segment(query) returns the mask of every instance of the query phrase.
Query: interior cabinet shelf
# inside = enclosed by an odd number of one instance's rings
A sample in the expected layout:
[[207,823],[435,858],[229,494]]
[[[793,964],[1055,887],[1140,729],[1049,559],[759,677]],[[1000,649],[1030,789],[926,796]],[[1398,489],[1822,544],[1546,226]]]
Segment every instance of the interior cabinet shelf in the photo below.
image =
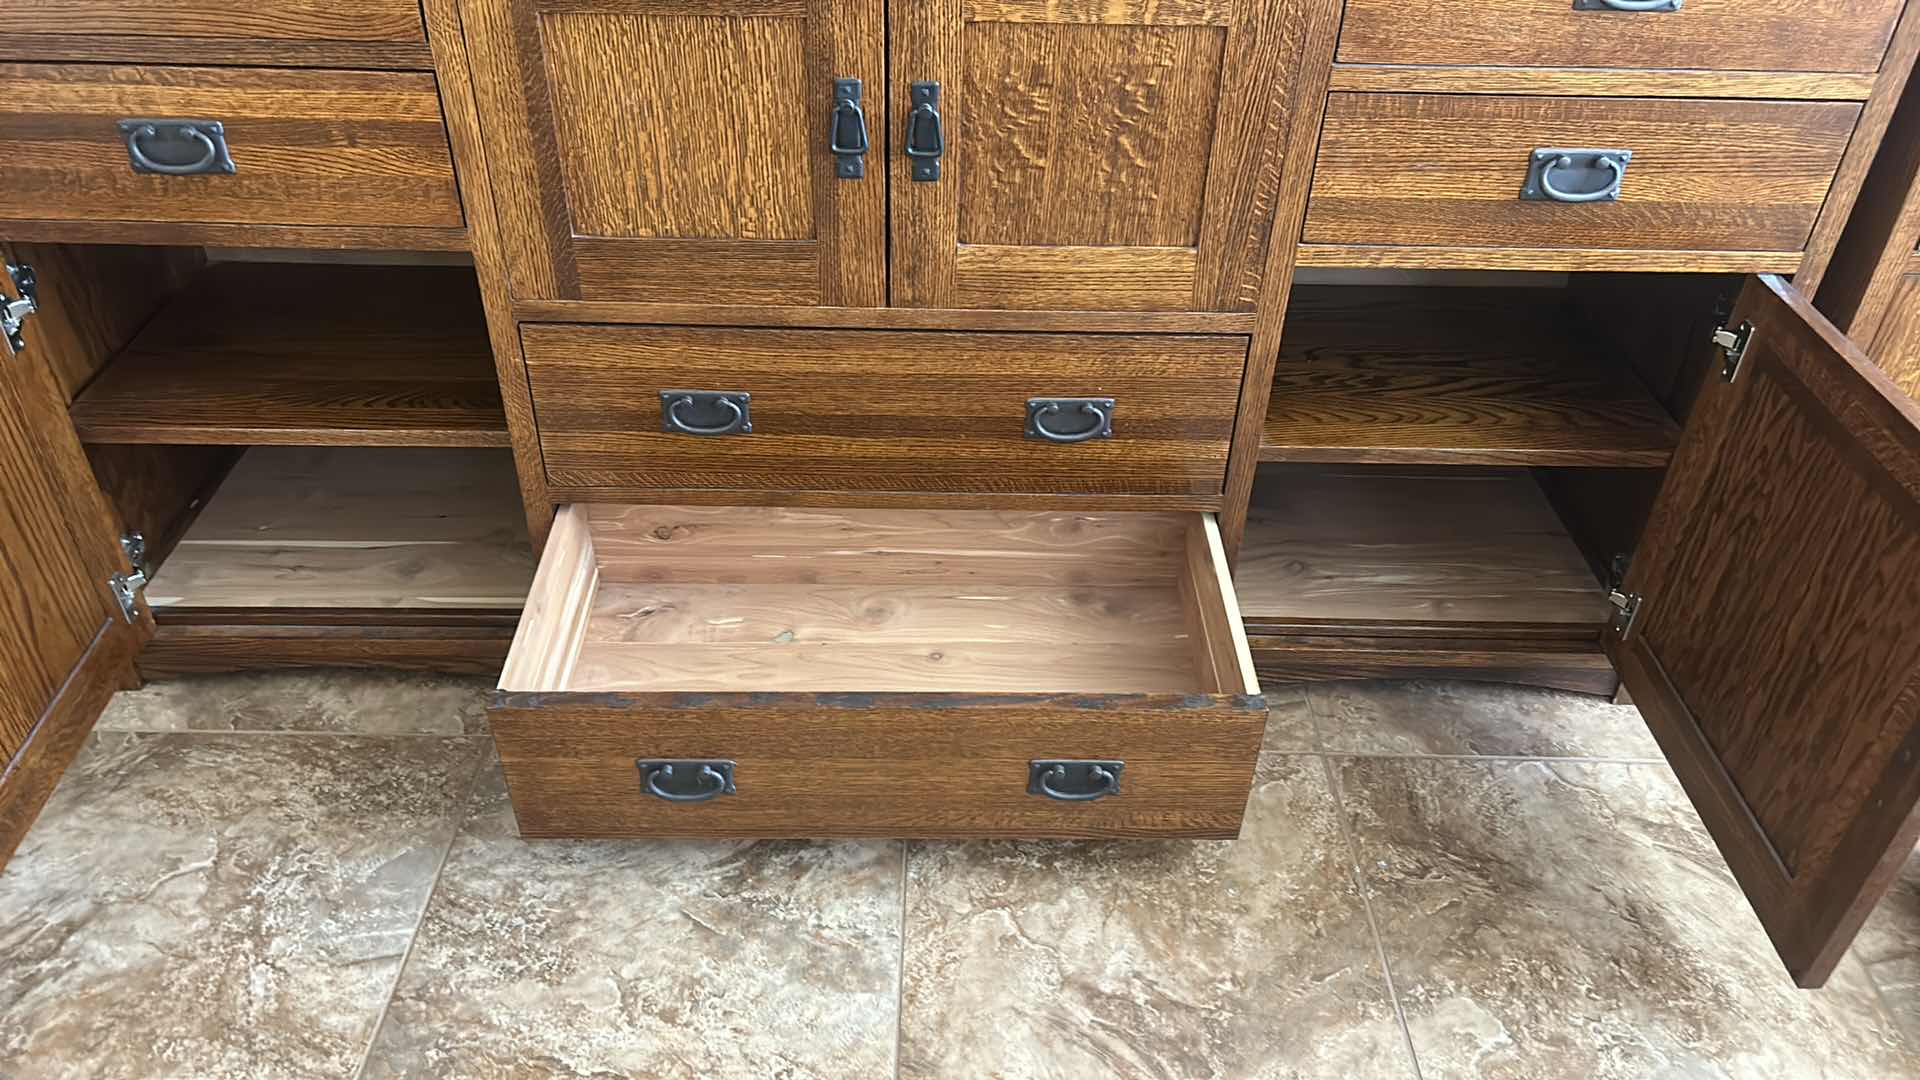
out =
[[254,444],[489,447],[510,444],[474,273],[465,267],[220,263],[209,266],[146,326],[73,401],[70,415],[83,441],[93,443]]
[[1396,632],[1471,635],[1535,634],[1595,639],[1609,609],[1602,587],[1532,476],[1522,468],[1265,466],[1258,477],[1235,584],[1249,633]]
[[1260,453],[1261,461],[1352,463],[1660,467],[1669,461],[1680,431],[1672,419],[1618,358],[1597,356],[1561,312],[1561,290],[1529,288],[1458,288],[1303,286],[1293,291]]

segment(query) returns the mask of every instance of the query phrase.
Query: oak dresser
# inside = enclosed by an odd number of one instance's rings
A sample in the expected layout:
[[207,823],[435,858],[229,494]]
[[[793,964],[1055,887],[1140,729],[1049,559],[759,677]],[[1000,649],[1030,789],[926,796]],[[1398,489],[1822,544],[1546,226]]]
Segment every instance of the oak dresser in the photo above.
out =
[[1631,697],[1645,716],[1797,981],[1821,984],[1920,830],[1920,124],[1920,11],[1886,0],[820,0],[18,0],[0,44],[0,240],[7,252],[0,400],[0,853],[11,852],[112,692],[155,675],[319,664],[500,673],[491,723],[525,836],[1235,836],[1266,721],[1259,681],[1456,675]]

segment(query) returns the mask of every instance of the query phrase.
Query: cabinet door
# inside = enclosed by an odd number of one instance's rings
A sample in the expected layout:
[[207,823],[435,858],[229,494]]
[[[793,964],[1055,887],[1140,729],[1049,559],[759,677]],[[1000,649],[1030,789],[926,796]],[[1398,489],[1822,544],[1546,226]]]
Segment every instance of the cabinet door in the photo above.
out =
[[[1287,122],[1311,25],[1330,17],[1319,0],[1111,0],[893,0],[891,8],[893,304],[907,307],[1231,311],[1252,309],[1279,193]],[[932,115],[914,99],[914,83],[938,82],[937,110],[943,151],[935,180],[907,156],[909,139],[921,151],[931,148]],[[1306,162],[1289,169],[1291,183],[1306,184]]]
[[[110,590],[109,577],[125,568],[108,511],[69,422],[50,368],[31,350],[11,356],[0,346],[0,866],[10,856],[124,674],[136,649],[152,634],[152,619],[144,611],[136,622],[125,620]],[[31,341],[37,330],[31,320],[25,331]]]
[[[520,298],[746,304],[870,306],[884,304],[885,120],[880,0],[462,0],[514,295]],[[870,144],[864,178],[838,178],[829,145],[837,79],[859,79]]]
[[1692,413],[1623,589],[1641,598],[1632,620],[1606,635],[1613,660],[1795,980],[1805,987],[1823,983],[1920,835],[1920,412],[1793,289],[1776,277],[1750,280],[1729,324],[1752,323],[1752,337],[1732,382],[1710,377]]

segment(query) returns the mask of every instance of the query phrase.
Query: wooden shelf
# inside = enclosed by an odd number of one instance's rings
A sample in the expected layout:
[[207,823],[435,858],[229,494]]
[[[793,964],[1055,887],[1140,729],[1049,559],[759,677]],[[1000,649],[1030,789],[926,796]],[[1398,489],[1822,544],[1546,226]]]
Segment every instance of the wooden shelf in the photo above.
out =
[[197,276],[74,401],[70,414],[83,441],[96,443],[238,444],[507,447],[509,440],[478,291],[472,270],[458,267],[219,263]]
[[1592,357],[1560,313],[1559,289],[1495,288],[1303,286],[1293,291],[1259,459],[1289,462],[1664,467],[1677,443],[1679,428],[1619,359]]
[[1595,637],[1609,610],[1603,589],[1531,475],[1523,469],[1302,465],[1263,467],[1257,480],[1245,539],[1235,576],[1240,605],[1250,633],[1420,633],[1434,635]]
[[518,610],[524,601],[535,567],[510,452],[490,449],[426,449],[258,447],[248,450],[156,573],[146,596],[164,622],[191,609],[295,609],[294,620],[310,623],[315,609],[462,611],[475,609]]

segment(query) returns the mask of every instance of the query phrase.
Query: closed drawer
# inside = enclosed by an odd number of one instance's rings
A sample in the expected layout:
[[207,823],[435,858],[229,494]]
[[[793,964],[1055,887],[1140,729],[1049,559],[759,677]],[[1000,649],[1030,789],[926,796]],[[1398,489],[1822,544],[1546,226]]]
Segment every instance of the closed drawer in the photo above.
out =
[[347,226],[456,227],[464,222],[434,79],[423,73],[0,64],[0,160],[5,160],[8,198],[0,202],[0,219]]
[[[1246,349],[1245,338],[1221,336],[649,328],[536,324],[522,327],[522,337],[548,479],[558,499],[606,498],[649,489],[1055,493],[1216,496],[1221,492]],[[1029,403],[1035,398],[1061,402],[1031,429]],[[706,395],[746,395],[742,411]],[[1106,417],[1111,434],[1082,438]],[[1050,441],[1047,433],[1079,441]]]
[[1215,523],[1209,514],[654,507],[571,504],[558,514],[491,710],[491,723],[523,835],[549,837],[740,836],[1235,836],[1266,720]]
[[1337,56],[1340,61],[1355,63],[1843,72],[1877,71],[1903,4],[1899,0],[1687,0],[1674,11],[1620,11],[1594,0],[1589,10],[1567,0],[1346,0]]
[[[1304,231],[1308,243],[1544,248],[1794,252],[1803,250],[1860,110],[1856,103],[1554,98],[1457,95],[1338,93],[1330,95]],[[1630,150],[1615,200],[1574,202],[1522,198],[1539,149]],[[1575,196],[1603,189],[1608,170],[1553,171],[1554,189]]]
[[8,32],[0,37],[0,55],[13,60],[45,58],[153,63],[189,61],[201,63],[288,63],[432,67],[418,0],[250,0],[245,4],[228,0],[8,0]]

